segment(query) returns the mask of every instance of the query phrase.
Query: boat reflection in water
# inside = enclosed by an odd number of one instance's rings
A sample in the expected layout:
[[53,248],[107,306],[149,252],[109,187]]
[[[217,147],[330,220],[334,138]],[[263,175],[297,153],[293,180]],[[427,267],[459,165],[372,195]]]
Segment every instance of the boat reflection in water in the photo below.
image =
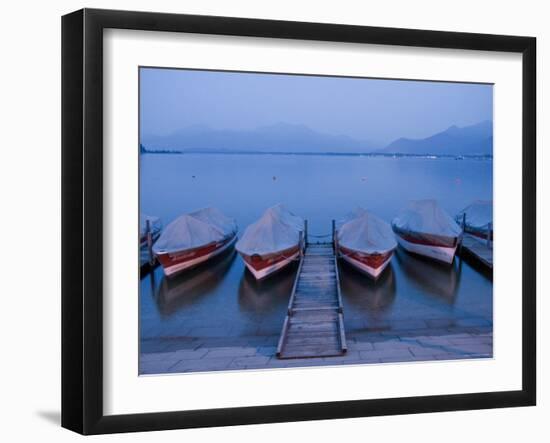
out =
[[432,260],[409,253],[400,249],[399,248],[395,256],[403,273],[413,285],[414,285],[424,294],[435,297],[449,304],[454,304],[460,284],[460,277],[462,264],[462,260],[455,260],[453,264],[449,265],[439,263]]
[[295,263],[278,272],[276,278],[268,279],[257,281],[250,272],[243,272],[240,282],[239,289],[239,304],[240,310],[255,317],[258,314],[265,314],[275,311],[279,311],[287,305],[289,300],[297,270],[297,264]]
[[169,316],[175,313],[183,307],[195,304],[203,297],[214,292],[223,280],[231,265],[236,255],[233,248],[197,268],[185,272],[175,277],[169,278],[164,277],[161,282],[157,291],[156,298],[159,311],[163,316]]
[[383,274],[375,281],[360,272],[344,261],[340,261],[339,269],[342,295],[344,298],[344,304],[355,310],[360,311],[375,317],[389,310],[394,302],[396,294],[396,280],[391,262]]

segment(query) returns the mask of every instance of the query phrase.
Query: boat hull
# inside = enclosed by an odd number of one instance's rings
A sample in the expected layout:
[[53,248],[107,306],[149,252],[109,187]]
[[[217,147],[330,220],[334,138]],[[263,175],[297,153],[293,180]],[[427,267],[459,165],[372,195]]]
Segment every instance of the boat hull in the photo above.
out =
[[284,268],[296,260],[300,254],[300,250],[298,244],[297,246],[281,251],[274,252],[263,256],[251,256],[241,253],[240,252],[246,267],[257,280],[261,280]]
[[447,264],[452,264],[456,252],[458,241],[455,242],[454,246],[446,246],[424,243],[412,242],[403,238],[399,233],[396,233],[396,239],[399,245],[404,249],[409,252],[424,256]]
[[171,277],[182,272],[193,268],[213,258],[222,253],[234,245],[237,239],[237,234],[221,242],[215,243],[191,250],[186,250],[168,253],[162,253],[156,255],[163,268],[164,273],[167,277]]
[[377,280],[387,267],[391,261],[393,254],[393,250],[382,254],[372,254],[362,253],[348,249],[341,246],[339,248],[339,257],[372,279]]

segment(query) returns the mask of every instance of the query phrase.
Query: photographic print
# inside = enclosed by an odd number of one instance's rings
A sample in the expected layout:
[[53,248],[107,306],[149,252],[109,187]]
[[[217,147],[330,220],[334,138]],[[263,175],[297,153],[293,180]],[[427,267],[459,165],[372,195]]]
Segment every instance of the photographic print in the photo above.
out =
[[389,364],[493,357],[493,84],[457,82],[139,67],[139,201],[140,211],[139,374],[146,375],[322,366]]

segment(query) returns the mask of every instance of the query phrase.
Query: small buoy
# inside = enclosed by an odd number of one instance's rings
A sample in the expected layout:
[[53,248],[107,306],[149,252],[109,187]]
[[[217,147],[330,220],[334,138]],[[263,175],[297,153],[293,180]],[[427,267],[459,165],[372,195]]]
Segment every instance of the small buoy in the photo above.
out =
[[277,179],[276,176],[274,176],[271,178],[275,181]]
[[364,182],[367,181],[367,177],[363,177],[360,179]]
[[193,180],[195,177],[195,175],[192,175]]

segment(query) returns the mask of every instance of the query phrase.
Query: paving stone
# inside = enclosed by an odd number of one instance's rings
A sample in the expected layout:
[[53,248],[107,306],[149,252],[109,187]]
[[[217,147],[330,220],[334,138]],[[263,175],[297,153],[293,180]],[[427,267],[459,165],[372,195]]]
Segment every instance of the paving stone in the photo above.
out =
[[162,361],[148,361],[144,362],[140,361],[139,364],[139,375],[154,374],[163,374],[168,373],[170,369],[174,364],[176,362],[170,360]]
[[455,350],[459,351],[463,353],[482,354],[492,354],[494,348],[489,344],[485,344],[474,343],[470,344],[455,345]]
[[256,348],[250,347],[229,347],[227,348],[218,348],[210,349],[207,354],[205,358],[227,357],[231,357],[252,356],[256,354]]
[[359,342],[353,341],[349,341],[347,342],[348,348],[348,353],[349,351],[358,350],[373,350],[374,348],[374,344],[370,342],[363,341]]
[[402,349],[406,349],[413,344],[419,344],[415,341],[411,342],[392,339],[394,340],[390,340],[384,341],[374,343],[373,346],[375,350],[381,350]]
[[[317,358],[311,358],[309,359],[296,359],[278,360],[286,362],[284,367],[290,368],[309,367],[319,367],[328,366],[327,362],[323,362],[323,359]],[[275,362],[270,361],[269,365],[271,366]]]
[[434,356],[436,360],[463,360],[475,358],[487,358],[485,357],[481,357],[473,355],[469,355],[465,354],[464,355],[458,354],[452,354],[448,353],[446,354],[442,354]]
[[321,360],[326,363],[328,364],[331,363],[335,363],[335,364],[344,362],[361,360],[360,359],[361,357],[359,351],[349,350],[349,348],[345,355],[341,356],[329,357],[325,357]]
[[207,354],[208,350],[204,349],[200,350],[181,350],[169,352],[142,354],[140,358],[140,362],[157,361],[161,360],[166,361],[171,361],[176,362],[185,359],[194,359],[201,358]]
[[236,358],[229,364],[229,368],[236,369],[255,368],[259,368],[266,367],[271,358],[262,356],[254,356],[250,357]]
[[[279,335],[254,336],[250,337],[213,336],[145,339],[140,341],[140,374],[153,374],[272,368],[293,368],[369,364],[477,358],[490,358],[493,354],[493,344],[492,327],[486,326],[465,326],[445,328],[423,328],[415,330],[405,329],[401,331],[353,331],[347,335],[348,353],[343,356],[320,358],[311,358],[282,360],[275,357]],[[412,326],[412,320],[401,320],[402,325]],[[480,319],[476,317],[471,324],[478,324]],[[198,328],[208,330],[212,333],[213,328]]]
[[404,358],[411,357],[411,352],[407,349],[388,349],[386,350],[360,351],[360,357],[365,359],[369,361],[376,361],[379,359],[400,358]]
[[492,337],[484,336],[469,336],[467,337],[453,338],[448,340],[451,344],[458,345],[464,345],[483,344],[492,345],[493,341]]
[[403,356],[395,357],[397,356],[389,357],[391,356],[381,358],[379,359],[379,363],[404,363],[418,361],[423,361],[426,359],[424,358],[419,358],[409,354],[409,356]]
[[184,360],[170,367],[169,370],[170,373],[185,372],[197,372],[217,370],[222,370],[227,369],[233,360],[233,358],[204,358],[196,360]]

